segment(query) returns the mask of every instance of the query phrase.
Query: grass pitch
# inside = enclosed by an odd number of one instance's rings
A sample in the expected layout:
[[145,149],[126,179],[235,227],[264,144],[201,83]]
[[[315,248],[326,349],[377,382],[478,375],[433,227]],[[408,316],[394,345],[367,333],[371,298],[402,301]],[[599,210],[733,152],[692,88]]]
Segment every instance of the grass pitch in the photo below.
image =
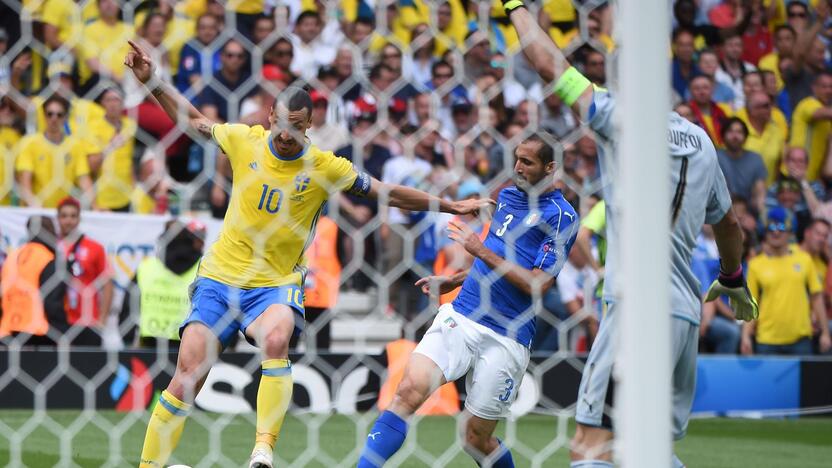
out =
[[[7,410],[0,412],[0,466],[26,466],[30,467],[75,466],[87,467],[136,466],[141,449],[148,412],[127,414],[110,411],[87,412],[59,410],[36,414],[30,411]],[[832,417],[771,420],[707,419],[691,421],[687,438],[676,446],[676,451],[690,468],[771,467],[819,468],[832,466]],[[376,414],[368,413],[353,417],[321,415],[295,415],[287,417],[278,446],[279,466],[343,467],[355,465],[364,437]],[[182,440],[171,461],[198,467],[243,467],[253,443],[254,415],[229,416],[195,412],[186,425]],[[499,436],[509,441],[517,467],[568,467],[568,440],[574,432],[574,423],[565,419],[530,414],[511,424],[498,425]],[[422,418],[412,428],[405,446],[389,465],[405,467],[447,466],[474,467],[472,460],[460,449],[456,439],[454,419],[445,417]]]

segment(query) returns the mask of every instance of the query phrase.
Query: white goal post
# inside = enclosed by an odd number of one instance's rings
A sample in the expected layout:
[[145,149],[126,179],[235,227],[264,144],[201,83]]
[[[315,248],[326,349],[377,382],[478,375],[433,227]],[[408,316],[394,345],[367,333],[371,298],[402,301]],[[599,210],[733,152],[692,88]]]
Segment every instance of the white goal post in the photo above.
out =
[[620,237],[621,319],[617,372],[619,384],[616,394],[617,433],[616,457],[624,468],[669,467],[671,458],[670,315],[669,220],[669,168],[667,136],[668,112],[670,108],[669,26],[670,14],[668,0],[620,0],[617,5],[617,32],[621,47],[618,66],[618,180]]

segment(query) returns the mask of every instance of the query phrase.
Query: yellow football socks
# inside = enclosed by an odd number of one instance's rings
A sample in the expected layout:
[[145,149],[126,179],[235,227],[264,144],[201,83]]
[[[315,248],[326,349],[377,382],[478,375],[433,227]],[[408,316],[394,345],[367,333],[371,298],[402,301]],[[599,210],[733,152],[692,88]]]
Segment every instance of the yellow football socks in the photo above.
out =
[[259,446],[273,451],[286,413],[291,402],[293,383],[291,372],[291,362],[287,359],[270,359],[262,361],[262,373],[257,396],[257,415],[255,449]]
[[190,411],[191,405],[184,403],[165,390],[160,396],[151,416],[147,429],[140,461],[140,468],[151,468],[163,467],[179,442],[188,412]]

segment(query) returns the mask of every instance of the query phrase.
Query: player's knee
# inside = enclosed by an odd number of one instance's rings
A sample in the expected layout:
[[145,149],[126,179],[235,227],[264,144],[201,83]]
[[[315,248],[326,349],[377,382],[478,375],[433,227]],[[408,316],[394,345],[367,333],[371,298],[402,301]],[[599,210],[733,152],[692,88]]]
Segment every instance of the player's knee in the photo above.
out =
[[425,392],[416,380],[408,375],[404,376],[397,389],[392,406],[397,413],[409,415],[416,412],[426,398]]
[[261,344],[261,348],[266,357],[270,359],[281,358],[288,356],[288,350],[291,333],[286,331],[281,327],[275,327],[275,328],[266,333]]

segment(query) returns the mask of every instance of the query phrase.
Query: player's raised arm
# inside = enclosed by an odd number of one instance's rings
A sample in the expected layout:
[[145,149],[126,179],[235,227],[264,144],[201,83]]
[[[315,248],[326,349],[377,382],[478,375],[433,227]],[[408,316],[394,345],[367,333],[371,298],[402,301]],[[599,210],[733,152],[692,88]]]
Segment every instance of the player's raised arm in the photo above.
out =
[[564,54],[551,38],[539,25],[522,0],[503,0],[503,6],[517,32],[525,56],[528,62],[538,73],[546,83],[555,82],[555,91],[568,105],[572,107],[584,118],[588,115],[592,94],[592,87],[590,81],[573,68]]
[[189,127],[195,130],[206,138],[211,138],[211,127],[215,122],[209,119],[198,110],[174,88],[158,79],[154,74],[155,65],[149,53],[133,41],[129,40],[131,48],[124,60],[124,64],[131,69],[136,78],[147,88],[156,99],[170,118],[175,122],[180,121],[180,116],[184,116],[188,119]]

